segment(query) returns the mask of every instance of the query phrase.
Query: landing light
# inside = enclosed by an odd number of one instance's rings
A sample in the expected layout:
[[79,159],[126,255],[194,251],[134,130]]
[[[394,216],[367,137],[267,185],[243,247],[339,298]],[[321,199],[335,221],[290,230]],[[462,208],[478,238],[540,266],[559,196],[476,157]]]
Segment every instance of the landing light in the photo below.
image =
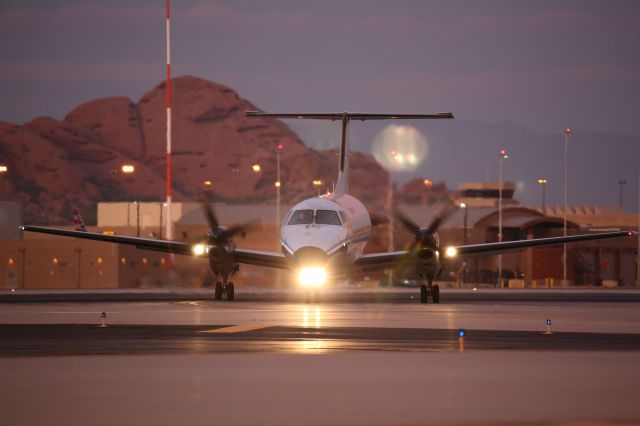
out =
[[307,267],[305,268],[301,268],[298,274],[298,280],[300,285],[304,287],[318,287],[322,286],[326,283],[327,279],[327,274],[325,269],[321,267]]
[[449,246],[451,247],[447,247],[445,253],[446,257],[451,258],[456,257],[458,253],[458,251],[455,247]]
[[192,247],[192,251],[194,255],[199,256],[205,254],[206,250],[206,246],[203,244],[197,244]]

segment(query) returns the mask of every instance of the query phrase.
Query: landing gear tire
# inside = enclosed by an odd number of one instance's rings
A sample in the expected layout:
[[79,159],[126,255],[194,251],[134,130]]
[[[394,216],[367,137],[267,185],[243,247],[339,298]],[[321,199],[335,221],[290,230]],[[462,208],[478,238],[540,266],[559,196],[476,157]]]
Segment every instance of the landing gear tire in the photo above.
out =
[[421,303],[427,303],[428,301],[428,289],[426,285],[422,284],[420,287],[420,299]]
[[432,287],[432,300],[434,304],[440,303],[439,302],[439,287],[437,284]]
[[227,284],[226,289],[227,300],[229,301],[233,301],[234,300],[235,292],[234,285],[232,282]]
[[215,300],[222,300],[222,286],[221,282],[216,282],[215,286],[215,290],[214,294]]

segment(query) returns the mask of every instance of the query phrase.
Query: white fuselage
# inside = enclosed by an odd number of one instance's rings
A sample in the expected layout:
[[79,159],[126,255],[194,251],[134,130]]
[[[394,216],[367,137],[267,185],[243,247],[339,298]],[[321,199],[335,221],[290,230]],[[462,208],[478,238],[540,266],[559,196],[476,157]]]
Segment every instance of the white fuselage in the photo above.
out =
[[362,203],[353,196],[346,194],[336,196],[332,194],[324,196],[307,199],[295,205],[285,216],[281,226],[280,235],[282,250],[285,256],[294,256],[297,251],[303,248],[310,247],[322,250],[328,258],[341,257],[340,261],[351,262],[361,256],[371,233],[371,222],[368,212]]

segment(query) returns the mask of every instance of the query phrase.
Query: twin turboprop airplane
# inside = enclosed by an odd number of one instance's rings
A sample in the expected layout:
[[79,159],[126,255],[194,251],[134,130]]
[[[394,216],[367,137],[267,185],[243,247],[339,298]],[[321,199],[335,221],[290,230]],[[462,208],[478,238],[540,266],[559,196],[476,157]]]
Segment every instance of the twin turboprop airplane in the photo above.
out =
[[310,113],[294,114],[272,114],[248,110],[246,117],[329,120],[341,122],[341,138],[338,179],[333,193],[305,200],[295,205],[285,216],[280,231],[281,253],[250,250],[235,247],[233,237],[245,231],[242,226],[223,227],[218,221],[209,203],[203,203],[210,229],[205,243],[192,243],[175,241],[112,235],[25,225],[20,228],[27,231],[131,245],[143,249],[208,258],[210,266],[218,281],[215,287],[215,299],[220,300],[225,293],[227,300],[234,300],[235,288],[230,279],[239,269],[240,263],[294,271],[300,286],[313,291],[325,285],[330,278],[346,276],[353,272],[413,267],[421,280],[421,303],[427,303],[429,295],[434,303],[439,303],[439,286],[432,283],[439,274],[445,257],[495,254],[527,248],[632,235],[631,231],[619,231],[570,236],[456,246],[441,249],[437,229],[450,212],[450,206],[435,216],[427,227],[420,227],[398,213],[396,218],[416,236],[409,250],[368,254],[362,253],[371,233],[371,219],[363,204],[348,193],[348,123],[353,120],[363,121],[389,119],[453,119],[452,113],[424,114]]

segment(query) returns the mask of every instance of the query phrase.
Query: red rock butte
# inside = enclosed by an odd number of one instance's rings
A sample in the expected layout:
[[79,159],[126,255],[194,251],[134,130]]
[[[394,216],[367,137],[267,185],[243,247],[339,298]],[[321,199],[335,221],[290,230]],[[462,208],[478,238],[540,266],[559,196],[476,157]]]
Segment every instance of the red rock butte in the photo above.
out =
[[[0,122],[0,161],[9,167],[3,186],[3,196],[22,201],[25,223],[71,224],[73,208],[79,208],[89,223],[95,220],[95,205],[98,201],[119,200],[164,200],[165,190],[166,113],[165,107],[166,81],[144,94],[136,104],[126,97],[112,97],[94,100],[75,107],[61,122],[49,117],[38,117],[22,125]],[[283,146],[281,161],[282,198],[284,203],[292,203],[317,193],[319,188],[313,186],[313,180],[323,180],[322,190],[330,189],[337,174],[336,150],[319,152],[309,148],[283,123],[275,119],[245,118],[245,111],[259,109],[228,87],[192,76],[185,76],[172,79],[173,88],[173,177],[174,199],[178,201],[194,200],[204,188],[203,182],[208,180],[217,199],[229,202],[275,203],[276,151],[279,144]],[[379,210],[384,204],[389,174],[370,156],[354,152],[350,157],[350,190],[372,210]],[[120,170],[125,163],[135,164],[135,174],[123,175]],[[252,170],[252,164],[261,164],[259,173]]]

